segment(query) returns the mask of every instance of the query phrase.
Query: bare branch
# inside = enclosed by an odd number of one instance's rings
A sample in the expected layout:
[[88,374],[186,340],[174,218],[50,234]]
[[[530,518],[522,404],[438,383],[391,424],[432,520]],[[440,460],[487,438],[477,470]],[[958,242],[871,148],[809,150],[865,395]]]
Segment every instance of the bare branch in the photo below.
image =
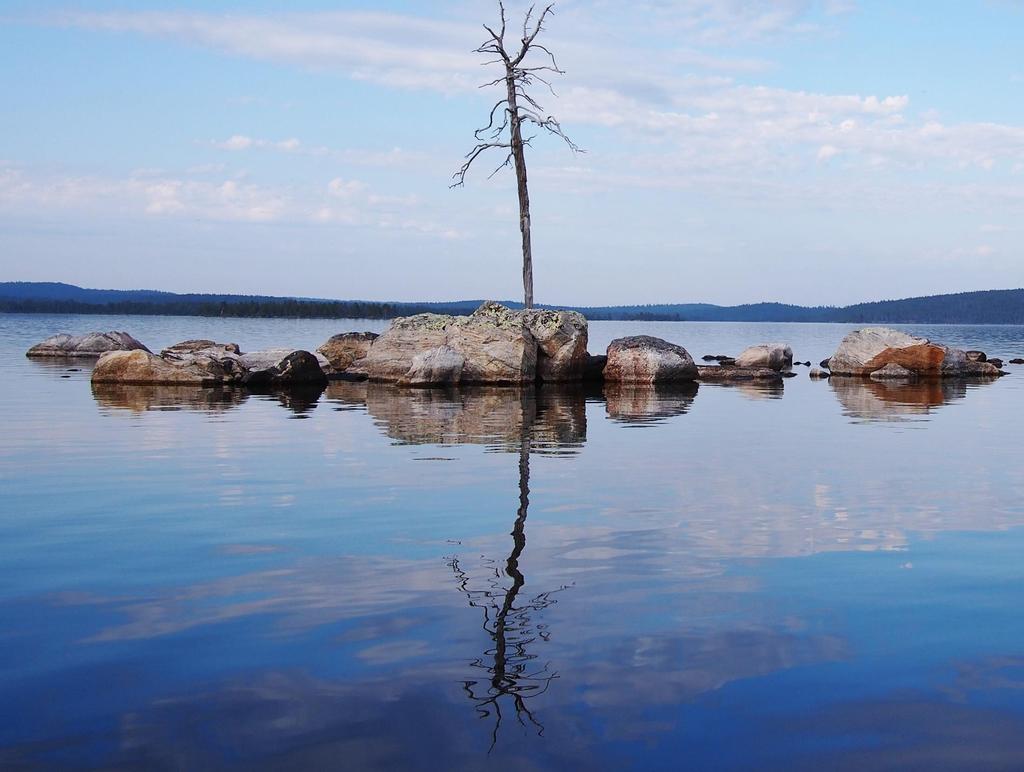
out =
[[[513,66],[518,65],[530,50],[534,40],[543,28],[543,23],[545,19],[549,14],[553,14],[553,4],[549,4],[543,11],[538,19],[532,33],[527,30],[526,24],[524,24],[524,34],[522,39],[520,52],[512,62]],[[532,5],[530,11],[527,15],[527,20],[532,13],[533,9]]]
[[534,43],[531,48],[538,49],[542,51],[548,55],[552,63],[554,69],[561,74],[565,73],[560,69],[554,56],[552,52],[543,45],[541,44]]
[[452,188],[459,187],[464,185],[464,179],[472,164],[481,153],[491,148],[502,148],[511,149],[511,143],[486,142],[482,142],[475,146],[473,150],[465,156],[466,160],[457,172],[452,175],[452,179],[456,181],[449,186]]
[[511,151],[510,151],[507,156],[503,163],[494,169],[488,177],[487,179],[491,179],[499,172],[504,168],[512,165],[513,159],[513,155]]
[[528,120],[537,126],[562,139],[571,150],[575,153],[585,153],[586,151],[581,148],[564,133],[559,123],[554,117],[550,116],[542,120],[537,120],[532,116],[527,116]]

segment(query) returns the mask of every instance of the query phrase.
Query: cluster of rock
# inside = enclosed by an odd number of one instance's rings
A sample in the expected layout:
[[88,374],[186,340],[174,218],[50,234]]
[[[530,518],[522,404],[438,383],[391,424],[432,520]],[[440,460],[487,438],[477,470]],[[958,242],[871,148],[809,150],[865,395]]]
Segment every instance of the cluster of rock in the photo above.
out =
[[833,356],[822,362],[822,366],[828,368],[833,376],[869,377],[876,379],[995,377],[1005,374],[1000,370],[1001,360],[988,361],[984,353],[977,351],[968,352],[909,335],[900,331],[882,327],[872,327],[851,332],[845,337]]
[[[604,356],[587,353],[587,320],[578,312],[540,309],[514,310],[489,301],[467,317],[425,314],[395,319],[385,333],[354,332],[335,335],[313,352],[285,348],[243,353],[236,344],[201,340],[186,340],[155,354],[125,332],[92,333],[78,337],[62,334],[51,337],[27,351],[29,357],[80,356],[99,357],[91,378],[94,383],[185,385],[209,387],[244,386],[252,390],[275,390],[322,385],[329,379],[368,380],[407,386],[446,386],[480,384],[524,385],[539,382],[603,381],[610,384],[663,384],[759,381],[778,382],[793,374],[793,351],[785,343],[766,343],[749,347],[735,357],[708,354],[703,360],[719,364],[698,366],[684,347],[645,334],[612,340]],[[992,377],[1001,375],[1001,361],[988,359],[983,352],[960,350],[885,328],[867,328],[848,334],[832,357],[809,371],[810,377],[861,376],[882,379],[933,377]]]
[[150,384],[214,387],[219,386],[245,386],[254,391],[325,384],[327,379],[318,359],[311,353],[299,350],[275,350],[243,354],[236,344],[225,344],[207,340],[189,340],[174,345],[155,355],[147,349],[120,350],[104,353],[98,360],[91,377],[92,383]]

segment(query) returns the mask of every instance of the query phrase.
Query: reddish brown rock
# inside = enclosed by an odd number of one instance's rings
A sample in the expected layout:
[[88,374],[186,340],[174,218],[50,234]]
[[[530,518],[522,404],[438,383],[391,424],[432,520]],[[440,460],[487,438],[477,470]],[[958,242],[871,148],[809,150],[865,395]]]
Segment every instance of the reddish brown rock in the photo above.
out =
[[321,354],[328,361],[330,370],[334,373],[343,373],[360,370],[372,344],[379,335],[371,332],[350,332],[334,335],[317,349],[317,353]]
[[891,364],[896,365],[918,375],[935,377],[940,375],[947,351],[945,347],[930,343],[924,343],[898,348],[887,348],[869,360],[864,366],[863,370],[860,374],[869,374],[882,369]]

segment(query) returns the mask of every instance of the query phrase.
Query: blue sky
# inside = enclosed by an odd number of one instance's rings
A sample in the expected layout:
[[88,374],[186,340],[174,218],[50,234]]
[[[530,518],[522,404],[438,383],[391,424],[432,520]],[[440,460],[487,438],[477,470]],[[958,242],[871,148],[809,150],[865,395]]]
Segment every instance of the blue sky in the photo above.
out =
[[[476,85],[490,79],[472,51],[497,9],[489,2],[337,2],[0,2],[0,90],[6,103],[0,123],[0,280],[64,280],[87,286],[383,299],[515,298],[521,294],[515,187],[510,172],[486,179],[501,158],[484,159],[461,190],[447,187],[493,99]],[[1011,0],[877,3],[848,0],[643,0],[628,5],[607,0],[561,0],[544,36],[566,72],[540,100],[587,153],[576,156],[552,138],[540,137],[529,151],[537,300],[577,304],[770,300],[814,304],[1024,285],[1024,3]],[[520,17],[524,6],[509,2],[510,17]]]

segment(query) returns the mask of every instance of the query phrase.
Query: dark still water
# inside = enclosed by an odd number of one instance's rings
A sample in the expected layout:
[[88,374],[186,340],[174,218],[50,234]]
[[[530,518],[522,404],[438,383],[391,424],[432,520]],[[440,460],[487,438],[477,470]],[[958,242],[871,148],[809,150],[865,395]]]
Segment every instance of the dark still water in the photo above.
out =
[[[56,331],[126,329],[155,349],[189,337],[211,337],[253,349],[270,345],[314,347],[336,331],[381,328],[376,323],[78,317],[0,316],[3,433],[0,442],[0,767],[15,769],[446,769],[1024,769],[1024,368],[992,384],[892,385],[809,381],[804,367],[781,388],[702,386],[686,389],[405,391],[377,385],[334,383],[320,396],[276,397],[139,387],[90,389],[87,363],[33,363],[22,356],[29,345]],[[814,363],[831,353],[850,326],[594,323],[591,351],[620,335],[646,332],[685,345],[693,355],[735,353],[747,344],[782,339]],[[920,333],[1008,358],[1024,355],[1024,328],[918,327]]]

